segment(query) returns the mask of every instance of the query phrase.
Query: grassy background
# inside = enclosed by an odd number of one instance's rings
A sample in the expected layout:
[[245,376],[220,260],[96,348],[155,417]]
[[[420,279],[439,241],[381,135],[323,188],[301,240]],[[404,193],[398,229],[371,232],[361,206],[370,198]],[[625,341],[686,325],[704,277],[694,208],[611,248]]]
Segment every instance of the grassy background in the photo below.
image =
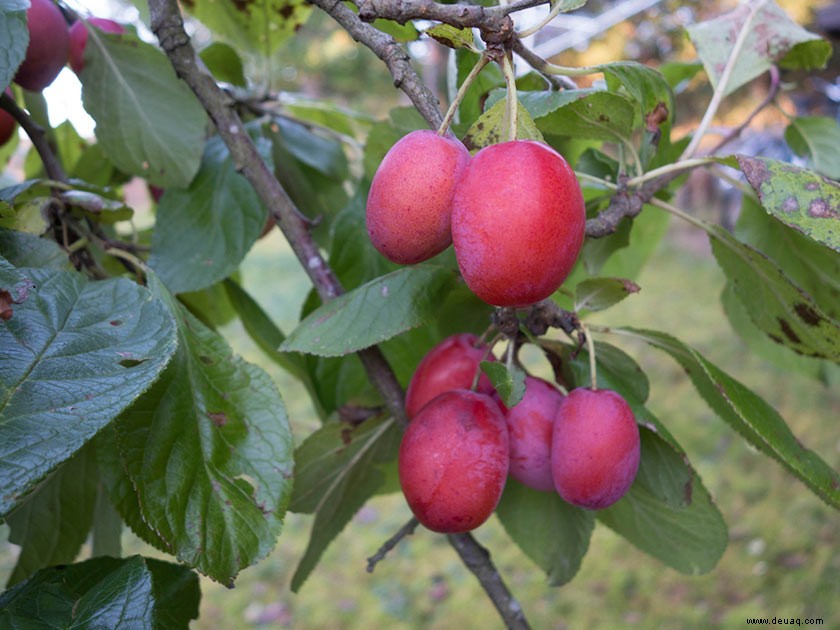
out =
[[[730,546],[715,570],[703,576],[685,576],[663,566],[599,524],[580,572],[571,583],[559,589],[547,587],[544,575],[509,540],[495,517],[474,534],[491,551],[495,562],[535,628],[622,627],[692,628],[745,626],[747,617],[823,618],[826,627],[840,627],[840,517],[774,463],[747,446],[704,405],[680,367],[660,352],[616,338],[608,340],[630,352],[646,369],[652,384],[649,406],[683,444],[730,527]],[[307,543],[311,517],[290,514],[275,551],[265,560],[241,574],[233,591],[202,578],[201,616],[194,628],[494,628],[502,626],[489,601],[443,538],[421,529],[404,541],[370,574],[365,572],[366,559],[411,516],[401,496],[389,495],[369,501],[323,557],[322,562],[298,594],[289,592],[290,579]],[[787,419],[796,436],[840,470],[840,394],[806,378],[787,373],[749,354],[729,329],[718,300],[724,278],[700,239],[675,226],[638,281],[643,291],[595,319],[600,323],[649,327],[673,333],[767,399]],[[257,244],[243,267],[243,283],[287,331],[291,328],[309,285],[278,233]],[[298,441],[317,425],[303,389],[264,357],[235,323],[223,330],[240,355],[264,366],[279,383]],[[164,557],[126,532],[123,552]],[[0,548],[0,579],[5,580],[14,563],[15,547],[6,544]]]

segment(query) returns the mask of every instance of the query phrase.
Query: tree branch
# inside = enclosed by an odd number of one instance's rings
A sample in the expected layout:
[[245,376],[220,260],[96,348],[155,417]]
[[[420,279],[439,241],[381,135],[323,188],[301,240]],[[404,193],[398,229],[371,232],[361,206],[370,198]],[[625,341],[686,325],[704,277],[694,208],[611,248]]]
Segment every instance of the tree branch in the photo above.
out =
[[478,579],[487,594],[493,602],[508,629],[514,629],[526,630],[530,627],[519,603],[509,591],[492,562],[488,551],[482,546],[469,534],[452,534],[447,536],[451,545],[455,548],[464,563]]
[[[280,227],[323,301],[331,300],[342,292],[341,284],[313,241],[303,218],[279,182],[262,160],[233,107],[231,99],[219,87],[199,59],[184,29],[183,21],[176,0],[149,0],[152,29],[179,77],[190,87],[213,121],[220,136],[227,146],[238,169],[249,181]],[[346,23],[355,30],[353,36],[366,45],[370,42],[377,46],[389,67],[399,69],[394,79],[405,91],[407,84],[414,87],[406,92],[417,99],[418,109],[425,108],[424,117],[440,120],[441,115],[429,93],[409,65],[407,57],[391,38],[361,22],[349,9],[334,0],[313,0],[342,24]],[[478,579],[509,626],[513,628],[528,628],[520,606],[511,596],[485,550],[468,534],[449,537],[450,541]],[[389,364],[376,346],[358,353],[370,379],[382,396],[390,412],[403,427],[407,425],[403,392]]]
[[339,0],[310,0],[314,4],[331,16],[356,41],[366,46],[384,62],[394,79],[394,85],[405,93],[432,129],[438,129],[443,119],[439,106],[438,100],[429,88],[422,81],[411,65],[409,56],[393,38],[361,20],[359,16]]
[[[192,90],[211,118],[220,136],[228,148],[237,168],[250,183],[279,226],[324,303],[344,292],[341,284],[314,242],[302,215],[272,172],[263,161],[234,108],[232,100],[217,84],[198,57],[184,28],[183,20],[176,0],[149,0],[152,29],[178,75]],[[371,381],[381,393],[389,410],[401,425],[407,424],[403,400],[403,392],[391,368],[378,348],[372,347],[358,353]]]
[[384,543],[374,555],[368,558],[367,569],[367,573],[372,573],[379,562],[384,559],[388,552],[392,550],[405,537],[413,534],[420,521],[413,517],[405,524],[392,536]]
[[17,122],[29,137],[39,156],[44,166],[45,171],[48,177],[53,180],[66,183],[68,179],[58,158],[50,146],[44,129],[36,123],[32,119],[23,109],[18,106],[14,99],[3,91],[0,95],[0,107],[8,112]]

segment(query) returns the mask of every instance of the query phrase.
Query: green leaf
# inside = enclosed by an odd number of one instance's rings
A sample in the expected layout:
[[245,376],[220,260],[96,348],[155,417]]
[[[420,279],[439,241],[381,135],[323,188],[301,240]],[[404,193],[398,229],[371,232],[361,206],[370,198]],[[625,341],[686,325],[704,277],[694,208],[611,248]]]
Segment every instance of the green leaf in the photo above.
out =
[[747,345],[750,350],[762,358],[773,363],[780,368],[786,371],[795,371],[816,378],[821,378],[823,374],[823,367],[829,363],[815,358],[797,354],[789,347],[771,340],[767,335],[754,324],[746,308],[736,294],[731,283],[727,283],[721,295],[721,302],[728,320],[733,329]]
[[22,547],[14,569],[9,578],[8,587],[26,579],[39,569],[49,566],[69,563],[73,561],[87,538],[92,524],[98,478],[95,461],[89,448],[85,448],[65,462],[16,509],[7,516],[6,520],[10,528],[9,541]]
[[[415,41],[420,38],[420,33],[412,21],[407,21],[404,25],[395,21],[386,19],[375,19],[372,23],[373,27],[392,37],[398,42],[402,43]],[[355,4],[348,5],[355,9]]]
[[291,588],[294,593],[298,591],[314,568],[326,548],[342,530],[362,505],[381,488],[385,481],[385,466],[396,458],[401,432],[393,419],[370,419],[356,426],[335,421],[328,423],[307,438],[295,453],[297,474],[290,511],[316,514],[309,543],[292,579]]
[[21,269],[29,282],[10,320],[0,322],[0,497],[0,515],[5,515],[50,472],[80,449],[83,445],[138,397],[160,374],[175,350],[175,325],[166,307],[147,290],[123,278],[90,283],[82,274],[48,270]]
[[[265,226],[267,212],[253,188],[236,167],[226,146],[219,136],[214,136],[206,145],[200,171],[186,190],[168,190],[158,205],[157,215],[149,264],[158,274],[169,290],[175,293],[203,289],[225,278],[235,271]],[[257,138],[257,147],[268,162],[270,147],[267,140]]]
[[4,0],[0,9],[0,41],[4,42],[4,53],[0,58],[0,89],[5,89],[11,82],[18,68],[23,61],[25,57],[29,41],[29,31],[27,25],[26,13],[30,3],[23,0]]
[[235,307],[229,298],[224,286],[228,278],[199,291],[180,293],[177,299],[194,315],[210,328],[216,330],[234,320],[237,315]]
[[278,128],[272,138],[275,142],[281,142],[289,153],[301,162],[330,178],[341,181],[347,178],[349,173],[349,164],[341,143],[336,137],[317,132],[300,122],[284,117],[276,117],[273,122]]
[[760,252],[738,241],[727,231],[720,226],[707,224],[706,228],[715,257],[756,325],[775,341],[785,344],[800,354],[840,361],[840,324],[825,313],[811,297],[791,281],[776,264]]
[[371,281],[322,305],[303,320],[280,347],[282,351],[293,351],[324,356],[339,356],[372,346],[434,319],[440,304],[453,285],[455,276],[451,270],[427,264],[403,268]]
[[775,218],[749,197],[744,197],[734,233],[737,238],[765,254],[777,264],[791,280],[803,289],[835,320],[840,319],[840,252],[828,248]]
[[540,131],[545,134],[611,141],[621,141],[629,137],[634,126],[635,111],[631,101],[626,97],[616,93],[599,90],[587,89],[583,90],[566,90],[559,92],[518,92],[519,99],[534,119]]
[[243,63],[236,50],[231,46],[223,42],[215,41],[200,51],[200,57],[216,80],[240,87],[247,87],[247,81],[244,74]]
[[[106,477],[114,502],[132,528],[140,519],[149,529],[138,532],[148,535],[150,529],[174,556],[217,581],[230,585],[239,571],[267,555],[276,542],[291,491],[292,461],[292,439],[282,400],[273,382],[263,370],[234,356],[224,339],[201,324],[170,296],[155,275],[149,274],[150,288],[166,302],[177,320],[179,349],[157,383],[113,424],[118,462],[105,461]],[[134,493],[133,505],[126,497],[126,491]]]
[[489,361],[482,361],[480,365],[482,371],[489,377],[491,382],[505,405],[510,408],[518,404],[522,399],[525,393],[525,372],[520,368],[515,365],[507,366],[503,362]]
[[[459,136],[475,122],[485,109],[485,101],[492,90],[505,84],[504,78],[498,64],[487,64],[468,88],[458,109],[456,117],[457,125],[453,125]],[[462,48],[455,51],[455,55],[457,71],[457,85],[461,85],[477,62],[479,58],[478,54],[466,49]],[[488,101],[486,105],[490,107],[492,103]],[[499,97],[503,96],[503,91]]]
[[285,335],[281,331],[249,293],[233,280],[227,278],[223,284],[224,288],[231,303],[236,310],[245,330],[251,338],[264,353],[276,363],[300,380],[306,380],[307,376],[304,359],[299,355],[280,352],[276,349],[285,341]]
[[681,93],[692,79],[702,70],[703,66],[699,61],[693,61],[689,62],[681,61],[669,61],[662,64],[658,69],[671,87],[674,92]]
[[819,116],[801,116],[793,119],[785,130],[785,140],[798,155],[809,157],[815,171],[836,180],[840,178],[840,126],[836,120],[832,118]]
[[575,288],[575,305],[574,310],[578,311],[585,310],[596,311],[606,309],[621,301],[629,295],[641,290],[637,284],[630,280],[623,278],[592,278],[578,283]]
[[439,43],[450,48],[455,49],[463,48],[476,53],[480,52],[475,44],[475,37],[471,28],[458,28],[448,24],[437,24],[424,30],[425,34],[434,39]]
[[170,62],[160,50],[128,33],[116,35],[89,28],[84,69],[81,74],[84,108],[96,121],[96,137],[113,163],[122,171],[145,178],[152,184],[164,188],[185,188],[199,169],[207,121],[205,112],[186,84],[177,77]]
[[496,509],[496,514],[508,534],[524,553],[546,573],[550,586],[561,586],[569,582],[577,572],[586,553],[594,526],[594,517],[592,512],[571,505],[562,500],[555,492],[543,492],[529,488],[512,478],[508,478],[500,501]]
[[764,454],[773,458],[829,505],[840,509],[840,475],[829,466],[815,453],[807,448],[793,435],[788,426],[778,412],[752,391],[708,361],[693,349],[667,334],[659,332],[629,328],[612,328],[612,332],[640,339],[670,354],[687,372],[698,391],[710,407],[746,440]]
[[309,17],[312,7],[302,0],[256,0],[252,2],[234,3],[209,0],[196,0],[185,5],[185,9],[210,29],[214,35],[228,42],[236,49],[263,58],[268,58],[276,52],[279,46],[297,31]]
[[[599,65],[598,69],[604,72],[607,83],[611,90],[615,91],[620,84],[632,98],[640,104],[642,117],[648,131],[654,132],[658,126],[667,124],[669,128],[674,114],[674,96],[671,87],[665,78],[658,70],[637,62],[627,61],[620,61]],[[650,118],[652,114],[664,107],[664,119],[657,121]]]
[[[733,52],[738,35],[746,25],[747,34],[734,68],[724,90],[724,95],[729,94],[769,69],[773,65],[778,63],[783,67],[810,70],[824,67],[831,54],[831,45],[817,35],[809,32],[793,21],[775,2],[765,1],[758,4],[742,4],[732,11],[704,22],[688,26],[687,30],[713,86],[717,88],[724,69]],[[749,24],[745,24],[755,8],[756,12]]]
[[53,241],[37,237],[31,234],[0,228],[0,255],[17,268],[31,267],[50,268],[60,270],[69,270],[71,266],[64,251]]
[[125,559],[98,558],[72,565],[41,570],[29,579],[0,595],[0,626],[14,628],[152,628],[157,630],[187,628],[190,620],[198,618],[199,586],[197,577],[185,568],[160,561],[133,556]]
[[[490,145],[509,140],[509,128],[507,107],[504,100],[500,100],[483,113],[470,128],[464,138],[463,143],[472,151],[480,149]],[[544,142],[543,137],[527,110],[523,107],[519,107],[517,114],[517,124],[516,139],[523,140],[532,140]]]
[[784,223],[802,232],[811,238],[824,244],[836,251],[840,251],[840,184],[820,176],[810,171],[782,162],[767,158],[738,156],[738,163],[750,185],[754,188],[764,209]]
[[651,432],[642,431],[642,452],[637,480],[625,496],[615,504],[597,513],[598,520],[645,552],[678,571],[689,574],[701,574],[709,571],[715,566],[725,550],[728,540],[726,524],[702,484],[696,479],[686,488],[681,489],[688,505],[675,505],[660,498],[643,480],[647,477],[671,479],[673,464],[679,460],[663,443],[651,444],[654,439]]

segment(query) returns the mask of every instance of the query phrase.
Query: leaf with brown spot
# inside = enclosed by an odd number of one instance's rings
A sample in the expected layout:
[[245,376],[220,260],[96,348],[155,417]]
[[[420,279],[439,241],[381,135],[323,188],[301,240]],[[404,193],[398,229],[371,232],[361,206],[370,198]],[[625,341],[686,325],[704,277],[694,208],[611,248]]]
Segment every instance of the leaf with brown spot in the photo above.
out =
[[739,155],[737,161],[748,182],[756,192],[763,208],[782,222],[836,251],[840,251],[840,184],[811,171],[772,159]]
[[[754,324],[771,338],[780,339],[791,349],[803,355],[840,361],[840,322],[835,321],[814,301],[812,297],[790,279],[785,272],[763,253],[738,240],[719,225],[704,224],[716,259],[729,280],[735,293],[749,314]],[[786,323],[781,330],[783,337],[779,336],[781,320]]]

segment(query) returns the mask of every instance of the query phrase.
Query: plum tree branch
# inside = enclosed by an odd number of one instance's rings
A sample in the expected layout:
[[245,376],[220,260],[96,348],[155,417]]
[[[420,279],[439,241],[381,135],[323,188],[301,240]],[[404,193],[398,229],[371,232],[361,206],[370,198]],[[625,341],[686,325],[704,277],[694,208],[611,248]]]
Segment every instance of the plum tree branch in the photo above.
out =
[[[184,28],[183,18],[176,0],[149,0],[152,30],[180,78],[189,86],[209,115],[239,170],[251,184],[278,224],[323,301],[331,300],[343,291],[336,276],[314,243],[305,221],[280,183],[263,161],[234,108],[231,98],[220,88],[201,62]],[[527,623],[517,602],[512,598],[503,581],[490,560],[489,555],[468,533],[450,538],[450,542],[478,579],[510,627],[527,628]],[[388,362],[377,346],[358,352],[370,380],[381,394],[388,409],[403,427],[407,424],[403,392]],[[355,15],[344,6],[329,0],[335,12],[344,19],[346,10],[356,19]],[[432,101],[420,97],[421,105],[428,107]],[[435,105],[437,125],[442,118]],[[359,29],[367,37],[372,35],[365,29]],[[412,70],[410,75],[419,82]]]
[[517,630],[527,630],[530,626],[519,603],[510,592],[493,564],[488,551],[482,546],[470,534],[449,534],[448,538],[450,543],[455,549],[468,569],[476,576],[487,594],[494,604],[508,629]]
[[395,86],[403,91],[432,129],[440,128],[443,119],[437,98],[416,73],[405,50],[390,36],[363,21],[360,17],[339,0],[312,0],[312,4],[317,6],[331,16],[356,41],[366,46],[385,63],[393,78]]
[[46,173],[49,178],[56,181],[66,183],[68,179],[58,158],[49,144],[45,130],[39,125],[6,93],[2,92],[0,96],[0,107],[8,112],[22,128],[30,139],[42,162]]

